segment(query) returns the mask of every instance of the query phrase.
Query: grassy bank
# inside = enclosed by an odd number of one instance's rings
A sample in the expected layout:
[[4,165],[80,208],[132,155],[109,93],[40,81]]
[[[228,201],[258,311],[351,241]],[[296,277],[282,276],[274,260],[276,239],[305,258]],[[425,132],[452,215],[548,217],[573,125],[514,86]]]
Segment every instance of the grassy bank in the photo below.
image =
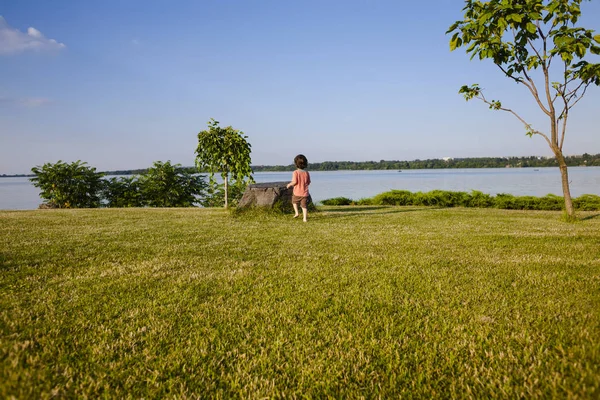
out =
[[216,209],[115,209],[0,212],[0,397],[34,398],[65,397],[292,397],[368,397],[595,398],[600,396],[600,216],[596,213],[579,213],[585,220],[575,224],[560,223],[560,212],[531,212],[488,209],[392,207],[324,208],[305,224],[286,216],[244,216],[236,218]]

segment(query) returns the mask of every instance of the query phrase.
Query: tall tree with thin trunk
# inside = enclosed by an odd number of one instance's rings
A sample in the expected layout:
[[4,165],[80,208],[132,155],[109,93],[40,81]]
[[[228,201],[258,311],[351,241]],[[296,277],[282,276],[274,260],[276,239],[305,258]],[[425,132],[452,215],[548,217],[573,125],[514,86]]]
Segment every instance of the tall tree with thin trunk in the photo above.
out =
[[222,178],[224,183],[224,207],[228,209],[228,194],[229,190],[228,186],[230,176],[235,180],[235,184],[241,186],[252,180],[251,157],[250,158],[251,146],[243,132],[234,129],[230,126],[223,128],[219,126],[219,122],[211,118],[208,124],[208,129],[200,132],[198,135],[198,145],[196,151],[196,166],[201,171],[209,170],[210,178],[210,184],[214,187],[216,184],[214,177],[214,172],[220,172]]
[[570,110],[582,99],[590,85],[600,85],[600,64],[589,62],[594,56],[600,54],[600,35],[594,35],[594,31],[577,26],[583,0],[499,0],[483,1],[465,0],[464,18],[454,23],[447,32],[453,34],[449,44],[452,51],[464,45],[471,58],[491,59],[505,76],[526,88],[549,121],[549,133],[536,129],[520,114],[502,105],[500,101],[486,98],[481,87],[477,84],[461,86],[460,91],[468,101],[475,97],[487,104],[490,109],[509,112],[525,125],[527,136],[539,135],[545,139],[557,160],[560,169],[567,219],[574,219],[575,215],[570,192],[568,173],[563,150]]

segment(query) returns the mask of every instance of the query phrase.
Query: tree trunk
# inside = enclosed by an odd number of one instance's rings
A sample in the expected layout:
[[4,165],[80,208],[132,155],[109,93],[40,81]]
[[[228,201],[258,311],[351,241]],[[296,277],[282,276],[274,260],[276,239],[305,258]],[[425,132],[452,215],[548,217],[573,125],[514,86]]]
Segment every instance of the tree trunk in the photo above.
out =
[[570,191],[568,176],[568,169],[563,155],[561,150],[555,150],[555,156],[558,162],[561,174],[562,187],[565,204],[565,209],[568,219],[575,219],[575,213]]
[[227,209],[228,207],[228,177],[226,174],[224,181],[224,202],[225,200],[224,208]]

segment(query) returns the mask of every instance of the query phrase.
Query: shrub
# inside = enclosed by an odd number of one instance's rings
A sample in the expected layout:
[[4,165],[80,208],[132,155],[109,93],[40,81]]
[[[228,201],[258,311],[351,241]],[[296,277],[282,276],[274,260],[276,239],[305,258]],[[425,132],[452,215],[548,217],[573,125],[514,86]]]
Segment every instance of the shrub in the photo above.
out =
[[113,177],[109,179],[105,180],[102,192],[104,201],[104,206],[109,207],[141,207],[144,205],[141,192],[141,186],[138,176],[131,176],[129,177],[123,177],[119,178]]
[[410,191],[402,190],[390,190],[392,191],[382,193],[375,196],[372,200],[372,204],[377,205],[392,205],[401,206],[412,205],[413,201],[413,195]]
[[537,206],[536,210],[541,210],[556,211],[564,209],[564,198],[553,194],[547,194],[546,196],[542,197],[536,199]]
[[516,206],[516,201],[515,196],[514,196],[510,194],[500,193],[498,194],[497,194],[494,200],[494,207],[500,209],[517,209]]
[[424,206],[429,206],[429,200],[426,195],[422,192],[418,191],[420,192],[413,193],[410,199],[409,205]]
[[536,197],[532,196],[516,196],[515,199],[515,209],[522,210],[537,210],[538,208],[538,200]]
[[100,206],[101,200],[101,193],[103,186],[102,173],[97,173],[95,168],[87,166],[85,162],[78,161],[68,164],[60,160],[56,164],[49,163],[31,168],[36,177],[30,179],[33,185],[41,189],[40,196],[47,201],[46,205],[51,208],[95,208]]
[[374,205],[373,199],[371,198],[363,198],[361,199],[360,199],[354,204],[359,205]]
[[577,198],[573,199],[574,207],[579,210],[586,211],[600,211],[600,196],[596,195],[589,194],[585,194]]
[[563,198],[555,195],[549,194],[543,197],[525,196],[515,196],[508,194],[498,194],[495,199],[495,208],[503,209],[526,210],[538,210],[557,211],[563,209]]
[[164,162],[157,161],[140,179],[141,191],[144,204],[151,207],[190,207],[200,202],[199,197],[203,196],[205,192],[206,186],[203,176],[192,174],[178,164],[172,166],[170,161]]
[[324,205],[331,206],[345,206],[350,205],[354,203],[351,199],[344,197],[335,197],[337,198],[326,199],[320,202]]
[[[495,196],[474,190],[470,193],[438,190],[427,192],[418,192],[414,193],[404,190],[393,190],[376,195],[372,198],[363,198],[356,202],[343,197],[324,200],[323,205],[347,205],[352,204],[363,205],[426,206],[449,207],[472,207],[485,208],[494,207],[499,209],[520,210],[536,210],[557,211],[565,209],[563,197],[552,194],[548,194],[542,197],[528,196],[516,196],[509,194],[501,193]],[[600,210],[600,196],[587,194],[573,200],[574,206],[577,210],[591,211]]]
[[469,207],[488,208],[494,206],[494,198],[490,195],[484,193],[480,191],[473,190],[469,196],[466,202],[465,207]]
[[436,190],[424,193],[420,192],[415,193],[413,197],[413,205],[447,207],[466,206],[469,196],[466,192],[459,192]]

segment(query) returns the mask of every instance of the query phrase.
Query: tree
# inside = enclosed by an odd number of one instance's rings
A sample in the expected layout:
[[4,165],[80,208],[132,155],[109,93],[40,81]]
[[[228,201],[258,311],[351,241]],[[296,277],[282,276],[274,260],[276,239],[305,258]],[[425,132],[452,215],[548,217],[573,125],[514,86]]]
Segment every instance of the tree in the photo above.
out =
[[201,131],[198,135],[198,146],[196,150],[196,166],[201,171],[209,170],[210,178],[210,183],[213,188],[217,186],[214,177],[215,172],[220,172],[222,178],[224,183],[224,208],[228,207],[229,187],[228,189],[229,175],[233,178],[239,190],[252,181],[251,156],[250,158],[251,146],[243,132],[234,129],[230,126],[223,128],[219,127],[219,122],[211,118],[208,124],[208,130]]
[[156,161],[140,179],[139,184],[144,205],[152,207],[190,207],[200,202],[200,198],[204,195],[206,188],[206,184],[202,176],[192,174],[186,169],[179,164],[172,165],[170,161],[164,162]]
[[450,43],[451,51],[463,46],[468,46],[466,52],[473,58],[477,56],[481,60],[490,58],[505,76],[526,87],[549,121],[549,134],[536,129],[512,109],[504,107],[499,100],[487,100],[480,85],[462,86],[459,92],[468,100],[476,98],[487,104],[490,109],[509,112],[524,124],[527,136],[539,135],[548,143],[559,165],[566,211],[568,219],[574,219],[574,209],[570,192],[567,166],[563,152],[563,147],[570,110],[581,100],[590,85],[600,85],[600,64],[588,62],[589,54],[600,54],[600,35],[593,36],[595,31],[576,26],[581,13],[580,6],[583,0],[497,0],[485,1],[465,0],[464,19],[454,23],[446,33],[453,33]]
[[50,207],[57,208],[95,208],[100,206],[101,192],[103,185],[103,173],[97,173],[95,168],[88,167],[85,162],[78,161],[68,164],[60,160],[55,163],[47,163],[42,166],[37,166],[31,169],[36,176],[30,179],[34,186],[41,189],[40,196],[45,199]]

